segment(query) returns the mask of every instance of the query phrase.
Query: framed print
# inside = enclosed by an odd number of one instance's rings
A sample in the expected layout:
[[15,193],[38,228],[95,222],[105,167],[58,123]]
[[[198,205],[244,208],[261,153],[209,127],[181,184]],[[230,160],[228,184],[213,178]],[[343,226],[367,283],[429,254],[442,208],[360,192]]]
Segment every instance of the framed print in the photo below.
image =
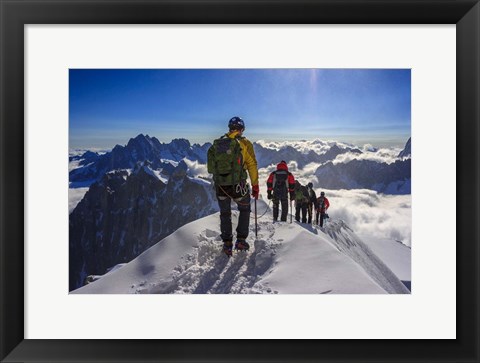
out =
[[[410,256],[411,236],[410,184],[411,166],[410,125],[411,69],[300,69],[296,68],[254,69],[73,69],[69,69],[69,150],[69,294],[357,294],[409,294],[411,290]],[[358,129],[360,121],[353,116],[362,112],[365,118],[383,118],[395,120],[395,124],[373,126],[365,142],[375,140],[379,150],[368,144],[355,148],[337,141],[301,140],[315,132],[330,138],[339,137],[337,128],[317,130],[319,123],[315,116],[305,116],[300,126],[294,123],[299,114],[323,114],[350,120],[343,128]],[[112,115],[126,103],[135,117],[121,121],[129,140],[125,146],[118,145],[104,153],[92,151],[88,143],[108,144],[118,120],[109,125],[106,117],[90,125],[86,120],[98,117],[96,106],[122,100],[110,108]],[[242,117],[234,116],[228,120],[229,135],[234,135],[248,146],[252,142],[250,154],[244,156],[239,148],[224,153],[222,148],[237,139],[215,135],[224,122],[208,111],[242,108]],[[363,180],[363,188],[381,193],[360,192],[347,182],[342,185],[332,173],[332,169],[356,179],[357,172],[349,168],[377,168],[382,177]],[[391,236],[384,259],[393,254],[396,265],[390,268],[370,253],[368,243],[376,239],[369,234],[378,229],[384,230],[381,235]],[[233,173],[214,172],[216,195],[209,172],[223,164],[224,158],[243,159],[247,170],[238,162]],[[327,110],[332,103],[349,105],[358,110],[341,115],[337,107]],[[134,94],[138,82],[142,83],[141,92],[144,106],[138,109]],[[205,122],[186,116],[203,108]],[[164,115],[149,123],[151,112],[141,112],[151,108]],[[370,218],[377,213],[381,215],[378,221],[366,224],[356,221]],[[97,94],[92,104],[83,97],[92,93]],[[349,263],[351,259],[366,272],[366,276]],[[344,87],[363,96],[346,96]],[[248,114],[254,109],[263,126]],[[173,125],[170,118],[177,119],[179,112],[187,113]],[[258,196],[254,201],[249,195],[258,187]],[[232,212],[230,196],[239,204]],[[94,138],[87,130],[97,125]],[[151,185],[136,193],[137,185]],[[231,97],[217,92],[230,89]],[[219,218],[230,211],[231,218]],[[233,28],[223,30],[234,36]],[[362,141],[362,134],[351,137]],[[147,135],[141,131],[154,127]],[[153,29],[158,40],[161,32]],[[187,235],[196,236],[186,243]],[[233,163],[226,161],[226,171]],[[268,104],[262,116],[261,107]],[[288,112],[296,114],[289,119]]]
[[[478,361],[478,222],[479,58],[480,6],[477,1],[370,1],[246,2],[20,1],[2,1],[1,196],[1,360],[6,361],[387,361]],[[221,182],[233,175],[217,170],[222,163],[234,169],[239,159],[240,183]],[[278,173],[287,170],[284,199],[277,187]],[[375,242],[379,231],[389,239],[389,244]],[[230,199],[236,202],[239,211],[229,212]],[[310,191],[317,192],[322,198],[308,201]],[[216,139],[227,129],[236,135]]]

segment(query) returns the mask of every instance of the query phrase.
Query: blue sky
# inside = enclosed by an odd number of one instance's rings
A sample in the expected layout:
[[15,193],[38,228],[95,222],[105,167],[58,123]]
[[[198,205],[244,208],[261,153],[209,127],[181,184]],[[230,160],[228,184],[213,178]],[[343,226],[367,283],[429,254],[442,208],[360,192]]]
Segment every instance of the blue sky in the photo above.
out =
[[110,149],[117,144],[124,145],[131,138],[141,133],[156,137],[163,142],[168,142],[175,138],[186,138],[193,142],[201,143],[212,140],[227,131],[228,120],[234,116],[242,116],[246,125],[245,135],[252,141],[261,139],[268,140],[331,139],[362,145],[367,142],[377,146],[403,146],[410,135],[411,125],[411,73],[409,69],[235,69],[186,69],[182,70],[142,69],[119,70],[99,69],[71,69],[69,76],[69,118],[70,148],[99,148]]

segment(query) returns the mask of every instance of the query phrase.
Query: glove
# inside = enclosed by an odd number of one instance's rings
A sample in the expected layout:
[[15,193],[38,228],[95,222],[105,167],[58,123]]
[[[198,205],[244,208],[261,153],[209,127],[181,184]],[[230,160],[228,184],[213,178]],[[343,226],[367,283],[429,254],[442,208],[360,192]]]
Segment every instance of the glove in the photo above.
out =
[[267,192],[267,197],[269,200],[272,199],[272,192],[273,191],[269,190]]
[[252,196],[256,199],[258,199],[259,193],[259,186],[257,185],[253,185],[252,188]]
[[290,200],[294,200],[295,198],[295,194],[292,190],[292,192],[290,192]]

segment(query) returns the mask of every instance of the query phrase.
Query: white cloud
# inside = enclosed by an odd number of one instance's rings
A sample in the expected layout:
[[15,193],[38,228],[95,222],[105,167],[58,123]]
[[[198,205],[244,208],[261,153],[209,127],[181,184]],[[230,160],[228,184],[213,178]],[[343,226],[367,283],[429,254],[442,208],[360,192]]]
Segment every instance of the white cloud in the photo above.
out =
[[384,148],[377,151],[370,151],[376,149],[370,149],[367,147],[372,146],[368,144],[363,146],[363,154],[349,153],[341,154],[336,157],[332,162],[335,164],[342,163],[347,163],[354,159],[361,160],[368,160],[375,161],[381,163],[385,163],[389,164],[393,163],[398,160],[397,155],[401,150],[396,148],[388,149]]
[[188,166],[187,175],[191,177],[202,177],[207,178],[212,176],[208,172],[207,166],[206,164],[202,164],[197,161],[192,161],[186,158],[182,159],[187,165]]
[[297,161],[291,160],[293,161],[289,161],[288,164],[289,171],[293,173],[297,172],[299,169]]
[[376,149],[373,145],[369,144],[365,144],[362,149],[364,152],[367,151],[373,152],[377,150]]
[[111,151],[112,150],[107,150],[103,148],[90,148],[88,149],[70,149],[69,151],[69,155],[70,157],[75,156],[83,155],[84,153],[88,151],[95,152],[101,155]]
[[411,195],[383,195],[370,190],[325,190],[327,196],[331,204],[329,214],[332,218],[345,220],[356,233],[367,234],[379,237],[393,239],[400,241],[409,246],[411,245]]
[[74,188],[76,189],[70,188],[69,191],[69,215],[77,205],[83,198],[89,188],[88,187],[84,187],[82,188]]
[[326,153],[333,145],[337,145],[342,148],[352,147],[352,145],[335,141],[315,139],[313,140],[285,141],[269,141],[259,140],[255,142],[265,148],[279,150],[288,146],[293,148],[304,154],[307,154],[311,151],[313,151],[319,155]]

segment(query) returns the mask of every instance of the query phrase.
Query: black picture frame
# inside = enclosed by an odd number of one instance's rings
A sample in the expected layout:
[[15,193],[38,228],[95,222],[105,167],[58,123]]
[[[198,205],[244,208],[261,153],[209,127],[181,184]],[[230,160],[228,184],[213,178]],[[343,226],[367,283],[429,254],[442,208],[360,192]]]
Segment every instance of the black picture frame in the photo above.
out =
[[[2,362],[108,362],[176,362],[224,361],[229,362],[480,362],[479,345],[479,165],[480,11],[478,0],[346,0],[220,1],[208,0],[186,1],[126,0],[78,1],[60,0],[40,1],[1,0],[1,92],[0,217],[1,227],[0,358]],[[217,24],[221,23],[276,24],[456,24],[457,96],[456,142],[457,162],[456,218],[457,231],[457,339],[449,340],[250,340],[242,341],[186,340],[24,340],[24,147],[24,24],[153,24],[157,23]],[[226,323],[225,329],[230,329],[231,323]]]

